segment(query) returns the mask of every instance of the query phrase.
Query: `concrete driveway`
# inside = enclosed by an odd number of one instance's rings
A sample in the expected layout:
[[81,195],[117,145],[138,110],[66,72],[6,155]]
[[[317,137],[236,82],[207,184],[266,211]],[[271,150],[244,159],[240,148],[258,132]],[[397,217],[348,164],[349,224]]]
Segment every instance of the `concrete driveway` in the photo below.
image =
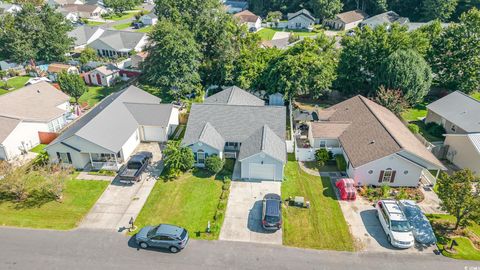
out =
[[436,248],[435,246],[427,247],[417,244],[413,247],[409,249],[398,249],[392,246],[388,241],[385,233],[376,215],[376,210],[373,206],[373,204],[362,198],[357,195],[357,200],[352,202],[348,201],[338,201],[343,212],[346,221],[350,228],[350,230],[359,250],[367,252],[393,252],[425,254],[433,254]]
[[135,152],[145,151],[149,151],[153,153],[152,163],[143,174],[141,181],[132,185],[127,185],[120,183],[116,177],[107,188],[80,225],[79,228],[102,229],[113,230],[121,232],[129,227],[129,221],[133,216],[134,220],[138,215],[152,190],[156,180],[163,170],[163,163],[160,145],[157,143],[141,143]]
[[262,200],[265,194],[272,193],[281,194],[281,183],[269,181],[255,182],[233,181],[231,187],[229,198],[226,211],[224,223],[219,236],[219,240],[237,241],[276,244],[282,245],[282,230],[272,232],[263,230],[261,224]]

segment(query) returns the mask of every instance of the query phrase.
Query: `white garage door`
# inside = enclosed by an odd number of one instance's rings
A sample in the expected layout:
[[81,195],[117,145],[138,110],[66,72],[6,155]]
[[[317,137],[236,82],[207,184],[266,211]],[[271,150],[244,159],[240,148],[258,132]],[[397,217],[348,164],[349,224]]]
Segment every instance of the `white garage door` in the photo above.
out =
[[266,164],[253,163],[249,164],[249,175],[250,179],[263,179],[274,180],[275,172],[275,165],[271,164]]
[[159,141],[157,142],[165,141],[165,135],[163,130],[164,129],[160,127],[144,126],[143,129],[143,140],[146,141]]

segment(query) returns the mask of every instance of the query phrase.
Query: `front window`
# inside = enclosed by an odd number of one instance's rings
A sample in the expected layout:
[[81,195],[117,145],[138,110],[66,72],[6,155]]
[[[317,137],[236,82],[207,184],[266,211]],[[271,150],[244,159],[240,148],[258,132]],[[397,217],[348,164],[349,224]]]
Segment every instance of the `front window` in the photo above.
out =
[[325,140],[321,140],[320,143],[320,148],[325,148],[326,146],[326,141]]
[[115,160],[115,156],[114,154],[106,153],[92,153],[91,156],[93,162],[104,162],[113,161]]
[[385,170],[382,178],[382,182],[390,182],[393,174],[393,171],[390,169],[386,169],[388,170]]
[[398,221],[392,220],[391,223],[391,230],[395,232],[407,232],[411,231],[411,227],[408,221]]
[[72,164],[72,162],[71,158],[70,153],[57,153],[57,157],[60,163],[67,164]]
[[200,150],[198,151],[197,152],[197,163],[204,164],[205,160],[205,152],[201,150]]

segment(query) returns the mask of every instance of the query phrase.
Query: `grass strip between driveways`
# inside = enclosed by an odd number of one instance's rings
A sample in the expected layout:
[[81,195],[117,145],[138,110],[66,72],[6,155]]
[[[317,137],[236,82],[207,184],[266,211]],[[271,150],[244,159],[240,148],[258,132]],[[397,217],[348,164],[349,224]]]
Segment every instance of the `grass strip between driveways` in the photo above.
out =
[[49,229],[66,230],[75,228],[92,207],[108,185],[108,181],[69,180],[67,180],[62,202],[52,201],[43,204],[17,203],[6,201],[0,201],[0,225],[5,226],[10,226]]
[[[190,232],[190,237],[198,239],[217,239],[221,229],[213,230],[211,234],[204,233],[207,227],[208,220],[212,223],[217,209],[222,191],[222,181],[217,179],[204,170],[195,169],[193,173],[187,173],[172,181],[164,181],[160,178],[156,183],[140,213],[136,220],[135,224],[139,229],[147,225],[157,225],[161,223],[172,224],[186,228]],[[223,220],[218,222],[221,227]]]
[[310,209],[303,208],[299,208],[291,206],[284,208],[283,215],[284,220],[283,235],[283,244],[296,247],[307,248],[354,251],[354,245],[352,237],[337,200],[329,178],[310,175],[303,171],[295,160],[290,156],[285,168],[285,178],[282,184],[282,198],[285,199],[289,197],[301,196],[310,201]]

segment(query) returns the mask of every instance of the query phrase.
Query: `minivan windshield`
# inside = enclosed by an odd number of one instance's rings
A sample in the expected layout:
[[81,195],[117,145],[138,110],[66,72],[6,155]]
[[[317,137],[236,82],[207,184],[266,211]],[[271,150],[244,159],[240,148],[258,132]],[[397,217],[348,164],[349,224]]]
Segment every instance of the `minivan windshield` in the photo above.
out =
[[407,232],[411,231],[411,227],[408,221],[398,221],[392,220],[391,223],[392,227],[392,231],[399,232]]

